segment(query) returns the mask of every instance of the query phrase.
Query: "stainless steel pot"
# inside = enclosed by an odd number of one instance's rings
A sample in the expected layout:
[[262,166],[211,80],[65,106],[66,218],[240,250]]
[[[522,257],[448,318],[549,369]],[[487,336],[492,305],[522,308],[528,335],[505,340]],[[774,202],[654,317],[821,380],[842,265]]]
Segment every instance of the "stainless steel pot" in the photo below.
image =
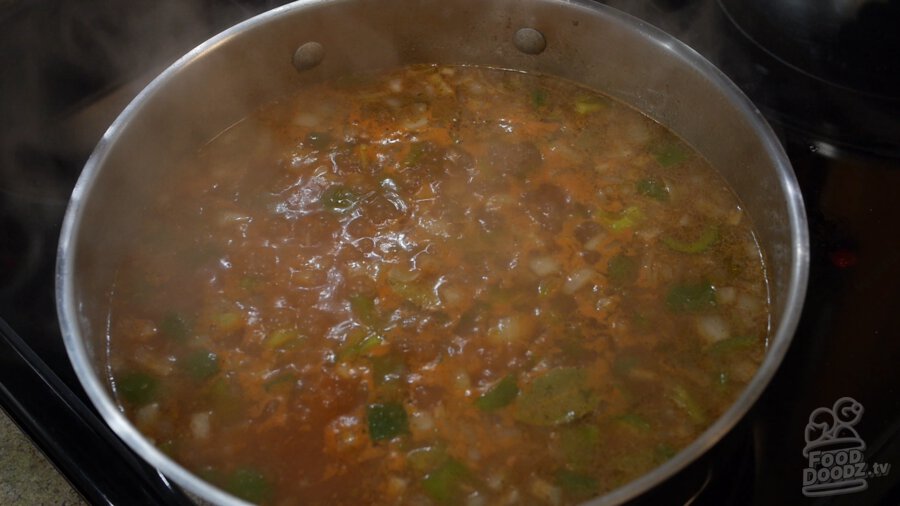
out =
[[57,273],[57,302],[62,331],[74,369],[93,403],[110,426],[137,453],[176,482],[204,498],[223,505],[242,503],[187,471],[156,448],[125,418],[110,394],[105,366],[107,306],[122,245],[129,241],[130,227],[155,189],[155,184],[179,156],[195,149],[259,105],[287,93],[304,83],[357,70],[421,62],[488,65],[557,75],[596,88],[639,109],[682,136],[724,174],[755,223],[768,263],[771,291],[771,331],[767,355],[759,371],[734,404],[697,439],[669,461],[636,480],[591,502],[596,505],[619,503],[655,487],[706,452],[730,430],[760,396],[785,354],[798,320],[808,275],[808,241],[805,214],[795,177],[780,144],[758,111],[724,75],[691,49],[649,25],[600,4],[585,1],[535,0],[304,0],[274,10],[233,27],[190,52],[151,83],[112,124],[90,158],[73,193],[60,240]]

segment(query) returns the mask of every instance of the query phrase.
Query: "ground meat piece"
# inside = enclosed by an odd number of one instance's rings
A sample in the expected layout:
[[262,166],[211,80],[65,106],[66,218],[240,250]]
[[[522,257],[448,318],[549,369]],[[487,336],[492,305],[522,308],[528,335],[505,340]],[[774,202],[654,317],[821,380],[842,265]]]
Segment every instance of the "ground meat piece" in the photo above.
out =
[[537,189],[527,192],[525,196],[526,200],[525,204],[528,211],[532,218],[548,231],[555,232],[559,232],[566,217],[566,209],[568,201],[568,196],[562,189],[555,185],[546,183],[540,185]]
[[574,236],[580,243],[584,244],[598,235],[604,228],[598,223],[594,221],[584,221],[577,226],[574,231]]

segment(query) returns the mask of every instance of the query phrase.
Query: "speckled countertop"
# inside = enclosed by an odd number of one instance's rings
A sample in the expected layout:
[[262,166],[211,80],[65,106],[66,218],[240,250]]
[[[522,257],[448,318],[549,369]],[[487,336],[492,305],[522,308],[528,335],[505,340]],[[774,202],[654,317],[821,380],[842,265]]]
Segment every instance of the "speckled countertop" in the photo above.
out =
[[29,506],[33,505],[62,506],[81,506],[87,504],[44,456],[7,416],[5,412],[0,409],[0,505]]

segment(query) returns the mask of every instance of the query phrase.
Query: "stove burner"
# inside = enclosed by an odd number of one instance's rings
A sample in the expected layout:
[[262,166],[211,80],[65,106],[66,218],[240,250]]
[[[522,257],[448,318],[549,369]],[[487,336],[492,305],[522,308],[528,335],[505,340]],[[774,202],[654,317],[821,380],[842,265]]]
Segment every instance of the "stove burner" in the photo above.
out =
[[808,1],[760,0],[718,0],[719,4],[742,33],[761,48],[784,64],[834,86],[885,99],[900,99],[900,33],[895,28],[900,25],[900,2],[879,0],[841,0],[824,3]]
[[716,0],[723,22],[722,30],[730,44],[719,64],[770,118],[804,137],[811,144],[826,146],[834,153],[847,152],[879,157],[900,158],[900,62],[900,50],[900,2],[846,1],[829,2],[827,6],[818,2],[789,2],[778,0]]

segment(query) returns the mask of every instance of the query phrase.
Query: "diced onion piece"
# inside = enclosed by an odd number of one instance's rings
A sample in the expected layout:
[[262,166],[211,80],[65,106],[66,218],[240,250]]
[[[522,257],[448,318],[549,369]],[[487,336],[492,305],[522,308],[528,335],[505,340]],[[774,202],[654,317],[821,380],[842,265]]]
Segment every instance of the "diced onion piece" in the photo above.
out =
[[531,493],[536,497],[553,506],[559,506],[562,501],[562,493],[561,489],[542,479],[538,478],[533,481],[531,487]]
[[388,276],[389,280],[397,282],[406,283],[410,283],[414,281],[419,277],[421,273],[416,270],[410,270],[398,267],[394,267],[388,272]]
[[494,491],[500,491],[502,488],[505,481],[504,477],[505,476],[498,471],[494,471],[486,477],[485,482],[490,489]]
[[395,497],[399,497],[403,495],[406,489],[408,484],[408,480],[401,478],[397,476],[391,476],[388,481],[387,486],[387,491],[388,495]]
[[585,267],[574,272],[568,276],[563,286],[562,291],[566,294],[571,295],[589,283],[595,275],[595,271],[591,268]]
[[716,291],[716,300],[718,304],[722,305],[726,305],[734,303],[736,298],[737,292],[734,287],[719,287]]
[[647,123],[643,118],[635,118],[635,120],[627,121],[621,128],[624,133],[627,140],[636,145],[644,145],[650,140],[651,132]]
[[253,219],[248,215],[230,211],[228,212],[224,212],[220,215],[219,220],[220,225],[225,226],[232,224],[239,223],[249,223]]
[[299,114],[295,117],[293,122],[295,125],[310,128],[318,126],[320,122],[320,118],[316,115],[308,112],[304,112]]
[[539,276],[545,276],[557,272],[560,268],[559,262],[551,256],[541,256],[530,259],[529,265],[532,271]]
[[744,244],[746,255],[750,258],[759,258],[760,252],[759,248],[756,242],[752,238],[744,242]]
[[196,413],[191,417],[190,424],[190,429],[193,436],[198,439],[205,439],[209,437],[210,429],[210,415],[206,412],[201,413]]
[[761,303],[757,298],[745,293],[742,293],[736,296],[735,306],[737,310],[737,314],[745,324],[751,324],[758,316],[762,310]]
[[435,428],[434,420],[430,413],[426,411],[416,411],[412,413],[409,422],[410,428],[414,436],[415,435],[430,432]]
[[454,384],[458,389],[467,393],[471,390],[471,384],[469,376],[466,371],[460,370],[455,374],[454,379]]
[[397,78],[398,79],[393,79],[388,83],[388,87],[392,92],[397,93],[402,92],[403,88],[403,84],[401,79]]
[[433,87],[434,91],[436,91],[438,95],[444,95],[446,96],[453,95],[454,91],[447,83],[441,75],[437,74],[431,74],[427,76],[427,79]]
[[733,366],[731,372],[732,378],[739,382],[746,383],[750,381],[756,373],[758,367],[751,361],[745,360],[739,362]]
[[484,92],[484,88],[480,82],[474,81],[470,81],[466,83],[468,91],[473,94],[478,95],[482,94]]
[[466,506],[487,506],[487,501],[485,497],[476,491],[467,497],[466,502]]
[[422,116],[415,119],[405,121],[401,124],[403,128],[409,130],[418,130],[423,128],[428,125],[429,121],[427,116]]
[[[334,371],[341,378],[347,380],[358,378],[364,374],[364,369],[359,367],[354,366],[345,362],[341,362],[336,365]],[[366,347],[365,343],[360,347]],[[374,345],[378,345],[376,341]]]
[[512,488],[501,500],[503,505],[514,505],[520,503],[520,494],[518,489]]
[[601,297],[596,300],[594,306],[595,310],[599,312],[611,305],[613,302],[613,297]]
[[647,381],[654,381],[658,379],[658,375],[655,371],[638,367],[634,367],[628,371],[629,378],[638,380]]
[[489,331],[489,335],[492,341],[499,344],[517,341],[530,337],[534,330],[535,326],[533,319],[526,315],[514,315],[499,319],[494,327]]
[[728,322],[722,316],[716,315],[700,316],[696,323],[696,328],[699,334],[709,343],[713,343],[725,340],[729,337],[730,333]]
[[147,347],[142,347],[134,352],[132,359],[139,364],[149,372],[160,377],[165,377],[171,374],[175,362],[174,357],[161,356],[151,353]]
[[641,239],[645,241],[649,242],[658,237],[663,230],[653,227],[655,228],[649,228],[636,231],[635,234]]
[[604,237],[604,234],[598,234],[592,238],[587,241],[584,246],[584,249],[590,251],[595,250],[601,243]]
[[450,285],[441,285],[439,289],[439,294],[442,301],[447,305],[452,307],[457,305],[463,301],[463,293],[458,287]]
[[159,403],[151,403],[139,409],[136,414],[135,419],[138,425],[145,426],[155,423],[159,413]]

